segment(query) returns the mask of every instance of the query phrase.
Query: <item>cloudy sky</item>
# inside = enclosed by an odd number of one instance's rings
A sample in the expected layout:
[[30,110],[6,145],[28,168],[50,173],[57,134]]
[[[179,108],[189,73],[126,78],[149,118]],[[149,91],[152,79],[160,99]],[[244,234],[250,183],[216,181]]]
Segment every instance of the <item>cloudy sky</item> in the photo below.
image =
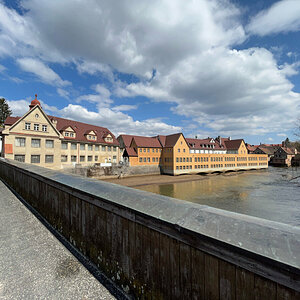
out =
[[116,135],[123,133],[145,135],[168,134],[182,131],[187,137],[230,136],[234,138],[243,137],[249,143],[278,143],[287,137],[294,139],[293,132],[300,114],[300,0],[151,0],[0,0],[0,96],[7,99],[15,115],[23,115],[28,109],[28,105],[36,93],[47,113],[107,127]]

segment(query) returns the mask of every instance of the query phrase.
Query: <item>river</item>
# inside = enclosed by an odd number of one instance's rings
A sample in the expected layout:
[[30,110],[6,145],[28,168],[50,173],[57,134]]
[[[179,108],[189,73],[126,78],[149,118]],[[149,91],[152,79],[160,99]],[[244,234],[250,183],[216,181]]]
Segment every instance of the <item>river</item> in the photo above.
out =
[[145,185],[136,188],[151,192],[218,208],[280,222],[296,226],[300,226],[300,168],[278,168],[270,167],[264,170],[229,173],[211,176],[201,176],[201,180],[169,184],[151,185]]

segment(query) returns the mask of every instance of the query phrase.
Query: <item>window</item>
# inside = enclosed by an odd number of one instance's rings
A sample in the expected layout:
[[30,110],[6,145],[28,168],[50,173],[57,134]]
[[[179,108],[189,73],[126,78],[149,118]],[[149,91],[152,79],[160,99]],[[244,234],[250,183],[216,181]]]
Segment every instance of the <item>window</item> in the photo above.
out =
[[156,157],[156,162],[158,162],[158,157]]
[[146,148],[144,148],[144,152],[146,152]]
[[111,151],[111,146],[108,146],[108,151]]
[[153,154],[155,151],[154,147],[152,150]]
[[54,156],[52,155],[45,155],[45,163],[53,163],[54,159]]
[[76,155],[72,155],[71,158],[71,162],[76,162],[77,160],[77,156]]
[[184,154],[185,153],[185,149],[183,149]]
[[178,147],[178,153],[180,153],[180,149]]
[[150,148],[149,149],[148,147],[147,152],[150,152]]
[[68,137],[69,137],[69,132],[65,132],[65,136]]
[[40,155],[31,155],[31,163],[40,163]]
[[98,156],[95,156],[95,161],[98,161]]
[[92,156],[88,156],[88,160],[89,162],[92,161]]
[[99,151],[99,145],[95,145],[95,151]]
[[155,162],[155,158],[153,156],[152,161],[153,162]]
[[179,162],[179,158],[177,156],[176,161],[177,162]]
[[31,147],[36,148],[40,148],[41,144],[41,140],[39,139],[31,139]]
[[88,145],[88,151],[92,151],[93,149],[93,145]]
[[76,150],[77,148],[77,144],[75,143],[71,143],[71,148],[72,150]]
[[61,149],[68,149],[68,143],[64,142],[62,142],[61,145]]
[[45,148],[54,148],[54,141],[52,140],[46,140],[45,146],[47,147]]
[[25,147],[25,138],[16,138],[15,141],[15,146],[18,147]]
[[150,163],[150,158],[147,158],[147,162]]
[[101,151],[106,151],[106,146],[101,146]]
[[30,130],[31,128],[31,123],[25,123],[25,128],[26,130]]
[[85,150],[85,144],[80,144],[80,150]]
[[80,162],[84,162],[85,160],[85,156],[80,156]]
[[61,155],[61,162],[67,162],[67,155]]
[[144,158],[144,162],[146,162],[146,158]]
[[70,137],[74,137],[74,133],[70,133]]
[[34,129],[35,131],[39,131],[39,124],[34,124]]
[[113,146],[113,151],[116,152],[117,151],[117,147],[115,146]]
[[139,162],[142,162],[142,158],[139,158]]
[[15,155],[14,158],[14,160],[21,162],[25,162],[25,155]]
[[139,152],[142,152],[142,148],[138,149],[141,151]]
[[47,132],[47,125],[42,125],[42,130],[43,132]]

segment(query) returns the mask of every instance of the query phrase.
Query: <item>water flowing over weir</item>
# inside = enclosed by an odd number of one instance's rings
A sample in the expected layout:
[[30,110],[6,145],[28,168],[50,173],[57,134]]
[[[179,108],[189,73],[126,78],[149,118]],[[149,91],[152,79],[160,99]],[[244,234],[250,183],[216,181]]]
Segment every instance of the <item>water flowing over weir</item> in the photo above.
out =
[[298,299],[300,295],[300,228],[218,209],[149,193],[81,177],[68,175],[39,167],[6,160],[0,160],[0,177],[31,205],[75,246],[120,286],[130,294],[138,298],[173,299],[188,298],[211,299]]

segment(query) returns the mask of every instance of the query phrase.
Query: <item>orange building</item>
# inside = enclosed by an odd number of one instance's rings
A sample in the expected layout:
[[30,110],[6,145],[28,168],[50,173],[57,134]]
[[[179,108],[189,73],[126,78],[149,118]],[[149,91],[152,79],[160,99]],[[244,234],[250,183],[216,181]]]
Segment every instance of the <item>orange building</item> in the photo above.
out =
[[259,169],[268,167],[268,160],[267,155],[259,154],[248,154],[247,148],[243,139],[232,140],[229,138],[223,138],[219,137],[215,139],[211,138],[203,139],[193,139],[185,138],[181,132],[173,135],[164,136],[160,135],[155,137],[145,137],[131,136],[130,146],[124,150],[125,156],[127,155],[131,166],[142,165],[159,164],[163,173],[168,174],[175,175],[191,173],[205,173],[219,171]]

